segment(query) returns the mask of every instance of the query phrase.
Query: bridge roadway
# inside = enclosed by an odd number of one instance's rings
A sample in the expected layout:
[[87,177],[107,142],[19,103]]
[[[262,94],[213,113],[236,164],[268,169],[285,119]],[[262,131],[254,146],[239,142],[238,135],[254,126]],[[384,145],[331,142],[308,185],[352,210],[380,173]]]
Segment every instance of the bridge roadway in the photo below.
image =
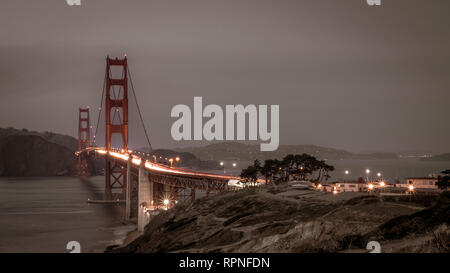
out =
[[188,195],[180,195],[181,190],[183,194],[189,191],[189,197],[194,200],[196,190],[204,190],[208,196],[210,192],[224,191],[228,189],[228,181],[241,179],[237,177],[200,172],[167,166],[150,161],[151,155],[136,151],[112,149],[108,152],[105,148],[91,147],[78,152],[77,155],[81,153],[94,153],[99,156],[103,157],[107,157],[123,169],[126,170],[126,217],[128,220],[137,219],[138,225],[138,230],[143,231],[143,229],[150,219],[151,212],[155,210],[169,208],[179,202],[178,197],[182,196],[186,197]]

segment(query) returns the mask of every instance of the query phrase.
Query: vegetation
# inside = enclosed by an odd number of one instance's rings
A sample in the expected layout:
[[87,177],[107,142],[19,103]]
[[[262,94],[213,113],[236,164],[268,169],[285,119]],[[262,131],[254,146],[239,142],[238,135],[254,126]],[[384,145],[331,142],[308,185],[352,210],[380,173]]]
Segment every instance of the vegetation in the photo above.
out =
[[292,178],[317,182],[330,179],[329,171],[330,172],[334,171],[334,167],[326,163],[325,161],[317,159],[313,156],[304,153],[297,155],[289,154],[282,159],[281,161],[277,159],[269,159],[265,160],[263,165],[257,160],[255,160],[254,164],[242,170],[241,177],[248,182],[255,182],[260,174],[267,182],[280,181],[288,181]]
[[440,172],[444,175],[440,176],[439,175],[438,182],[435,184],[437,185],[439,189],[441,189],[445,190],[450,188],[450,169]]

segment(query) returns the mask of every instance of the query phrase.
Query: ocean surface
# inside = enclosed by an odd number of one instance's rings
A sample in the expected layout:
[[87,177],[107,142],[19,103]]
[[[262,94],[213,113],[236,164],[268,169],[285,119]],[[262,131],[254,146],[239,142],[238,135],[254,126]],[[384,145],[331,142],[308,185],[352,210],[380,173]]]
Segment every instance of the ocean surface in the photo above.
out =
[[128,232],[134,229],[133,225],[128,225],[123,222],[124,216],[124,205],[108,204],[88,204],[86,199],[102,199],[104,188],[104,177],[93,177],[90,182],[84,182],[76,178],[61,177],[39,178],[4,178],[0,179],[0,253],[5,252],[39,252],[66,253],[71,251],[66,249],[68,241],[79,241],[82,253],[101,252],[109,245],[120,244]]
[[[370,169],[369,179],[373,179],[377,178],[377,172],[381,173],[381,178],[393,183],[396,180],[400,180],[401,183],[405,183],[405,177],[424,177],[433,174],[440,174],[440,172],[450,168],[450,162],[436,161],[435,162],[429,161],[422,161],[417,158],[403,158],[401,159],[377,160],[330,160],[326,162],[335,167],[335,171],[331,173],[330,181],[335,181],[341,179],[356,179],[359,177],[366,177],[365,169]],[[349,171],[349,175],[345,175],[345,170]]]

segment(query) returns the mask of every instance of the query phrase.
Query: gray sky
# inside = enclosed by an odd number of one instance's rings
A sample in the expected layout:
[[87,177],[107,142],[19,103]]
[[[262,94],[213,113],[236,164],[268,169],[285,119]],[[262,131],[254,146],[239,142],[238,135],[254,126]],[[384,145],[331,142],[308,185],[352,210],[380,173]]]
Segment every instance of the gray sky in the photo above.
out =
[[369,7],[364,0],[271,0],[202,0],[126,0],[82,0],[82,7],[68,7],[64,0],[2,0],[0,12],[0,127],[11,126],[41,131],[46,130],[77,135],[77,111],[79,104],[98,108],[103,80],[106,55],[120,56],[127,53],[142,111],[154,147],[192,146],[194,142],[177,143],[171,140],[170,129],[173,121],[170,117],[170,109],[177,104],[193,105],[193,96],[203,96],[204,104],[280,104],[280,144],[313,144],[356,151],[398,151],[416,149],[450,152],[450,28],[450,0],[382,0],[382,7]]

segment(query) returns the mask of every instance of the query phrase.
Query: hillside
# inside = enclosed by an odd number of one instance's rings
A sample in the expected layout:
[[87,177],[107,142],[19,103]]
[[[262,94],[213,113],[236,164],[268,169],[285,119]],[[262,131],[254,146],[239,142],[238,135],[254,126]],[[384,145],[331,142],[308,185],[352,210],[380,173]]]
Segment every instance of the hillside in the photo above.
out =
[[[193,154],[188,152],[179,152],[174,150],[164,149],[156,149],[152,151],[154,155],[158,158],[159,162],[169,165],[170,163],[164,158],[173,158],[180,157],[180,162],[174,162],[175,166],[180,167],[191,169],[201,170],[205,170],[220,169],[219,161],[209,160],[202,160],[197,157]],[[141,148],[137,151],[149,152],[149,149],[145,148]]]
[[420,160],[425,161],[450,161],[450,153],[446,153],[444,154],[434,155],[434,156],[427,158],[423,158]]
[[218,161],[225,160],[231,160],[252,161],[256,159],[263,160],[271,158],[281,158],[288,154],[300,154],[304,153],[312,155],[320,159],[329,159],[333,160],[344,159],[392,159],[397,158],[397,155],[388,153],[377,153],[357,154],[342,150],[311,145],[280,145],[277,151],[269,152],[261,152],[259,144],[252,145],[235,142],[223,142],[221,143],[216,143],[201,147],[192,147],[175,149],[180,152],[188,152],[193,154],[203,160],[214,160]]
[[[72,175],[76,175],[76,164],[77,160],[74,153],[77,148],[77,140],[70,136],[47,132],[42,133],[36,132],[31,132],[25,129],[19,130],[12,128],[0,128],[0,176],[43,176]],[[94,172],[99,172],[98,168],[92,168]],[[91,165],[94,166],[94,161],[91,159]]]
[[[308,190],[294,190],[287,185],[275,186],[270,185],[259,188],[253,188],[235,192],[227,192],[211,197],[202,198],[192,202],[180,204],[168,211],[155,216],[146,228],[144,234],[126,246],[108,251],[121,253],[190,252],[262,253],[271,252],[367,252],[365,248],[368,241],[377,240],[383,246],[384,252],[443,252],[442,243],[448,242],[449,224],[448,211],[449,199],[445,198],[429,209],[425,209],[409,204],[382,201],[377,197],[361,193],[345,193],[336,195]],[[433,220],[428,223],[427,218]],[[417,225],[421,226],[416,230]]]

